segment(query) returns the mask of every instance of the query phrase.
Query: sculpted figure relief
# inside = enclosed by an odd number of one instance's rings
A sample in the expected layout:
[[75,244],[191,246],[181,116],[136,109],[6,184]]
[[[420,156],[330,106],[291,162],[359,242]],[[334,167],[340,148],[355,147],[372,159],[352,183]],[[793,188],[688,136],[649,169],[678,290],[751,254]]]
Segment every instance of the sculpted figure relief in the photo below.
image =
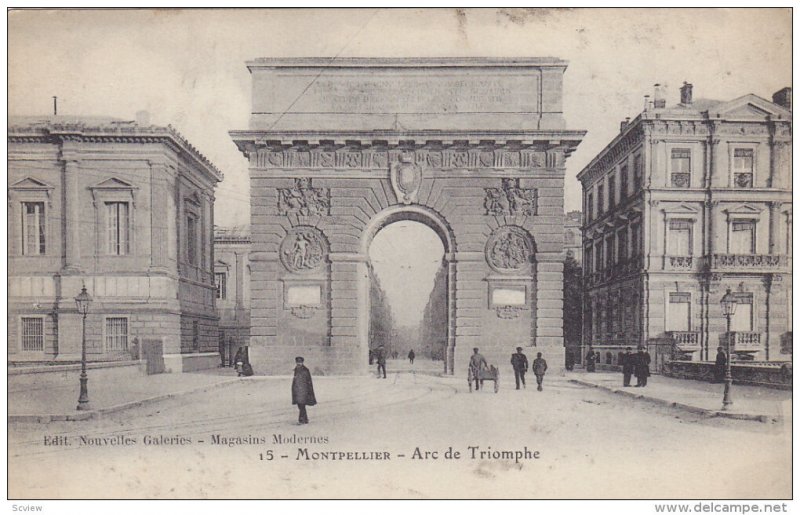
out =
[[303,216],[318,215],[325,215],[329,214],[330,205],[329,190],[326,188],[315,188],[311,187],[311,179],[307,178],[297,178],[293,188],[284,188],[278,190],[278,205],[279,213],[283,215],[294,214],[298,214]]
[[501,271],[513,271],[521,269],[532,261],[533,249],[533,245],[529,237],[522,229],[515,227],[503,227],[495,231],[489,239],[486,250],[487,260],[492,267]]
[[519,187],[519,179],[506,178],[502,180],[501,188],[485,188],[486,194],[484,205],[486,209],[486,214],[498,216],[505,215],[535,215],[537,207],[537,194],[536,189],[528,189]]
[[280,248],[280,257],[285,267],[292,272],[297,272],[312,271],[318,268],[322,262],[325,252],[323,243],[321,237],[312,229],[300,229],[295,232],[291,233],[284,238]]

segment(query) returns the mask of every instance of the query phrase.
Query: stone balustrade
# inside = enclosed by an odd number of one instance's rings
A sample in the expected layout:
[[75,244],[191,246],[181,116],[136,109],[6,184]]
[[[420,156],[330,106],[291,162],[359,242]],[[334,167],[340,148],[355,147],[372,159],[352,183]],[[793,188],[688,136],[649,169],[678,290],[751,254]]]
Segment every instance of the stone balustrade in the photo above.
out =
[[773,270],[785,268],[788,264],[787,256],[779,255],[753,254],[713,254],[706,257],[706,267],[712,270]]
[[734,352],[747,351],[757,351],[761,350],[761,334],[757,332],[752,332],[732,331],[730,333],[721,333],[719,339],[721,346],[726,347],[729,335],[731,338],[731,347]]

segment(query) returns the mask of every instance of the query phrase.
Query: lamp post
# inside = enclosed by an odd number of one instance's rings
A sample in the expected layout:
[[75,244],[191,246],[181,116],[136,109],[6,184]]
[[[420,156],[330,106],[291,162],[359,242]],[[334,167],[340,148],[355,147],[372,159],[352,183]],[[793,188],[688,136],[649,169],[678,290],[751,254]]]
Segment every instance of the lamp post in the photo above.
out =
[[723,315],[725,316],[727,321],[726,344],[726,364],[724,382],[723,410],[727,410],[733,403],[730,392],[732,384],[731,357],[731,317],[734,315],[738,301],[728,288],[725,295],[721,299],[720,303]]
[[80,393],[77,408],[77,410],[90,410],[87,385],[88,379],[86,372],[86,333],[85,329],[86,319],[92,299],[83,284],[81,292],[75,299],[78,311],[82,316],[82,342],[81,363],[80,386]]

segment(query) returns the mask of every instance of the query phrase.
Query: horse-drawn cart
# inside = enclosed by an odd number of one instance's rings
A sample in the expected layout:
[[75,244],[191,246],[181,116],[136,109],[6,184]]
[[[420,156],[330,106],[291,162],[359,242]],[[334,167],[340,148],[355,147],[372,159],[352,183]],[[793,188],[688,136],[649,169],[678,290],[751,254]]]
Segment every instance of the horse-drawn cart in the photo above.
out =
[[468,379],[469,391],[473,392],[473,384],[477,379],[481,387],[483,387],[483,381],[494,381],[494,391],[496,394],[499,390],[499,369],[493,365],[489,365],[488,368],[481,368],[476,370],[471,366],[468,367]]

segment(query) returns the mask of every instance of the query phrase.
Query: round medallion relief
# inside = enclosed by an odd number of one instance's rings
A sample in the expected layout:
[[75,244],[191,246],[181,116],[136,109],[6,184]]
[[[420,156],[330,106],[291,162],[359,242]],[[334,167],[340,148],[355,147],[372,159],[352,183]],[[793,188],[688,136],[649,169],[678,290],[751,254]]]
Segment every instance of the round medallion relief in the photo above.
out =
[[499,228],[493,232],[487,243],[486,250],[486,260],[492,268],[501,272],[508,272],[519,271],[532,262],[534,247],[530,237],[522,228],[507,226]]
[[318,269],[324,260],[325,254],[325,246],[323,238],[319,231],[310,227],[308,228],[296,228],[289,232],[280,245],[280,258],[285,267],[290,271],[299,273],[312,272]]

